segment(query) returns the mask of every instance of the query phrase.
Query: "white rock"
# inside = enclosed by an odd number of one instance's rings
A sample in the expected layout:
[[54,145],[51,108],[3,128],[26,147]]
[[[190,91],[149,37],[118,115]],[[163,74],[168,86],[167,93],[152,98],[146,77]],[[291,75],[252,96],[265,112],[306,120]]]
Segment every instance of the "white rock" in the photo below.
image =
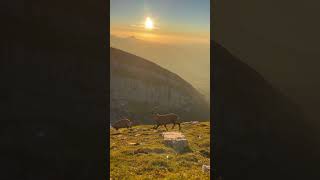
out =
[[184,135],[180,132],[164,132],[160,135],[164,137],[164,144],[173,148],[178,152],[184,151],[188,146],[188,142]]
[[202,171],[205,172],[210,172],[210,166],[206,165],[203,165],[202,167]]
[[127,144],[131,145],[139,145],[141,143],[132,142]]

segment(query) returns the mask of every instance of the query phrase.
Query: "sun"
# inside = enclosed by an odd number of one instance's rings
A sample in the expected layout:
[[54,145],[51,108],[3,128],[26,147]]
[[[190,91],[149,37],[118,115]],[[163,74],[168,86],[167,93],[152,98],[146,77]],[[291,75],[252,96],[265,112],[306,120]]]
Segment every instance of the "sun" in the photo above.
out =
[[149,17],[147,17],[145,23],[145,28],[149,30],[151,30],[155,27],[153,27],[153,22],[151,18]]

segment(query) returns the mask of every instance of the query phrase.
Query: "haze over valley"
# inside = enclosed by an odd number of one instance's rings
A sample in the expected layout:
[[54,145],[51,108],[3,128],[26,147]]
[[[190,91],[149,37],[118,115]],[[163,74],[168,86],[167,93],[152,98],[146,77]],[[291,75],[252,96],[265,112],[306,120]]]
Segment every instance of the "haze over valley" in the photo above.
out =
[[110,46],[140,57],[153,62],[170,71],[178,75],[188,82],[209,100],[210,94],[210,5],[210,0],[194,1],[184,1],[183,6],[179,1],[171,0],[166,1],[150,0],[133,1],[131,0],[111,0],[110,4],[112,8],[110,10]]
[[205,96],[208,101],[210,98],[210,46],[209,42],[207,43],[199,42],[186,44],[178,43],[162,43],[150,41],[139,39],[135,36],[120,37],[121,36],[110,35],[110,46],[130,53],[149,60],[159,65],[168,70],[177,74],[190,83],[201,93]]

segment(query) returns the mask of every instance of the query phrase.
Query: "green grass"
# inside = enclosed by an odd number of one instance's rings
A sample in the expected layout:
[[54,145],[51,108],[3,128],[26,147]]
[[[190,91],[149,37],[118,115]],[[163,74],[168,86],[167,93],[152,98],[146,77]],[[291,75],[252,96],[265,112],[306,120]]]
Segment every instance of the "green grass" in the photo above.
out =
[[[110,134],[110,176],[113,180],[120,179],[168,179],[200,179],[198,180],[210,179],[209,174],[202,172],[202,164],[209,165],[210,163],[210,126],[209,122],[203,122],[194,125],[188,124],[181,124],[181,132],[187,137],[191,151],[186,153],[180,154],[176,153],[172,148],[165,146],[162,142],[161,132],[166,130],[162,126],[157,130],[153,130],[151,125],[146,125],[136,126],[131,129],[121,129],[118,131],[111,129]],[[148,152],[147,154],[143,153],[136,153],[137,151],[144,152]],[[171,132],[171,124],[167,127]],[[174,131],[178,131],[178,127],[175,127]],[[140,143],[138,144],[129,144],[131,143]]]

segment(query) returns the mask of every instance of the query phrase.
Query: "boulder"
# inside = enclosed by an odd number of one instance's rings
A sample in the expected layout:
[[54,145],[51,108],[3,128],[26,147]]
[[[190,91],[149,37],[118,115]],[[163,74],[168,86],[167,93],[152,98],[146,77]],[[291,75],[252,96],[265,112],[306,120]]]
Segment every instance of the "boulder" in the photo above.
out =
[[160,135],[162,135],[164,139],[164,144],[171,147],[177,151],[178,152],[182,152],[189,148],[187,139],[185,137],[181,132],[164,132]]

